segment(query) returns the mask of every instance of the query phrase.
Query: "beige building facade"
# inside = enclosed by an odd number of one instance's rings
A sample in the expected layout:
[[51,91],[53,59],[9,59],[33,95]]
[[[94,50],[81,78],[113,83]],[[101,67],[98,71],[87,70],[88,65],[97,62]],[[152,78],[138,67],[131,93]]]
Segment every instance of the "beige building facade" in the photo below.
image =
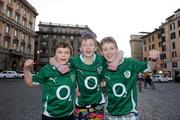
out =
[[35,25],[36,17],[38,14],[35,8],[26,0],[0,0],[0,56],[1,54],[0,61],[0,70],[13,70],[17,71],[22,70],[22,66],[25,59],[30,58],[34,58],[34,52],[35,32]]
[[[142,40],[141,44],[142,42],[143,59],[146,60],[148,55],[149,51],[153,49],[158,50],[160,53],[158,60],[157,72],[162,72],[160,73],[166,74],[173,77],[178,74],[180,74],[180,9],[179,9],[175,11],[174,14],[167,18],[165,23],[161,23],[163,24],[157,29],[156,29],[152,32],[147,34],[140,38]],[[131,51],[132,57],[137,56],[137,54],[140,54],[139,50],[140,51],[141,49],[139,44],[140,44],[139,40],[136,40],[132,38],[132,41],[135,40],[137,44],[131,45]]]
[[175,11],[173,15],[167,18],[165,23],[161,23],[163,24],[160,26],[161,33],[162,49],[162,58],[164,61],[163,68],[164,66],[164,71],[168,72],[173,76],[180,74],[180,9],[179,9]]

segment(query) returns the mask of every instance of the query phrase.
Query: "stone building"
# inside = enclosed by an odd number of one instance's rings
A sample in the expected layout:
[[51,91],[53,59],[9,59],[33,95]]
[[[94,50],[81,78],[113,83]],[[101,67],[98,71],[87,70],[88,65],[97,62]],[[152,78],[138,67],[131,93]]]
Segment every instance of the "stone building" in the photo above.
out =
[[47,63],[49,62],[49,59],[52,55],[53,57],[53,50],[56,43],[60,41],[69,41],[73,47],[74,55],[79,54],[79,44],[80,37],[82,32],[90,32],[95,33],[86,25],[81,25],[63,24],[47,22],[40,22],[38,26],[39,26],[39,31],[37,31],[37,33],[38,37],[35,45],[37,45],[35,51],[36,51],[35,56],[37,62],[35,70],[38,70]]
[[34,57],[34,52],[35,32],[35,25],[36,17],[38,14],[35,8],[26,0],[0,0],[0,56],[1,54],[0,61],[0,70],[15,70],[17,71],[22,70],[22,66],[25,59]]
[[131,53],[131,57],[132,57],[138,60],[143,61],[143,49],[142,44],[143,42],[141,38],[145,35],[139,35],[141,34],[137,35],[133,34],[135,35],[131,35],[130,38]]

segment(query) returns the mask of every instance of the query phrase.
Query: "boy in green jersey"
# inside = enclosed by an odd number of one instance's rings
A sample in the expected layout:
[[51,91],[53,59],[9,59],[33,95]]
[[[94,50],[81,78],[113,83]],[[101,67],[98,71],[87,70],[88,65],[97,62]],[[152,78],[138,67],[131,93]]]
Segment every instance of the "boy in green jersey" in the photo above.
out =
[[156,64],[153,60],[155,61],[158,58],[159,52],[155,50],[151,51],[150,52],[149,57],[152,61],[149,62],[150,63],[145,62],[141,62],[136,60],[132,58],[125,58],[120,61],[116,70],[111,70],[107,69],[107,65],[114,61],[117,58],[115,54],[117,52],[118,48],[116,41],[111,37],[106,37],[101,40],[100,44],[102,51],[102,53],[108,63],[105,66],[103,71],[104,79],[106,83],[106,95],[107,95],[105,111],[105,119],[108,120],[138,120],[137,103],[137,75],[141,72],[148,68],[149,70],[150,68],[154,71]]
[[33,76],[29,70],[29,66],[33,65],[33,60],[31,59],[26,60],[24,64],[24,79],[26,84],[31,87],[35,85],[42,84],[42,88],[43,92],[42,97],[42,120],[73,120],[74,118],[74,114],[73,116],[74,111],[75,95],[75,70],[69,63],[70,56],[72,55],[72,48],[69,42],[61,42],[55,47],[54,52],[54,57],[59,64],[62,65],[68,64],[69,65],[68,70],[66,73],[60,73],[57,68],[49,64],[48,64],[41,68],[39,72]]
[[[76,115],[78,119],[78,120],[85,119],[95,119],[99,120],[104,118],[103,110],[105,101],[103,92],[101,87],[102,75],[102,71],[104,64],[105,61],[103,57],[95,53],[97,48],[97,44],[96,37],[93,33],[86,32],[81,35],[80,44],[80,48],[81,54],[77,56],[72,57],[71,61],[74,66],[75,66],[76,70],[77,87],[78,93],[79,94],[76,98]],[[114,63],[109,65],[109,69],[116,69],[117,63],[119,62],[118,59]],[[50,62],[50,63],[55,66],[59,66],[58,65],[55,60],[54,61],[51,57]],[[117,52],[116,55],[122,56],[123,52],[121,51],[122,52]],[[119,59],[121,58],[120,56]]]

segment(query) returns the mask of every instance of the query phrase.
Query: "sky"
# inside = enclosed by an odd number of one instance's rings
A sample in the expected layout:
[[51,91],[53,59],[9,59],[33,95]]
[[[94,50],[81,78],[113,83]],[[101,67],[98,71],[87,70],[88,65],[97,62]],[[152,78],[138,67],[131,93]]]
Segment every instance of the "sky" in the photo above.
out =
[[131,57],[130,39],[130,35],[134,34],[138,34],[140,32],[153,32],[155,28],[159,28],[160,24],[165,22],[166,18],[167,18],[175,13],[173,12],[180,8],[180,0],[26,0],[35,7],[39,15],[36,18],[36,30],[38,30],[38,26],[37,26],[40,21],[45,22],[49,22],[63,24],[70,24],[87,25],[92,31],[96,33],[98,42],[105,37],[110,36],[114,37],[118,44],[119,49],[123,50],[125,52],[124,57]]

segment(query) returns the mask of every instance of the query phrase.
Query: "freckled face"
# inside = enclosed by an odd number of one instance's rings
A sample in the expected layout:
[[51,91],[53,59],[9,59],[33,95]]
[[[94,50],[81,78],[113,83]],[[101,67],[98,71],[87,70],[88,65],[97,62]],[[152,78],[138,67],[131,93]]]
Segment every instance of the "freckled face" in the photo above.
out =
[[118,50],[114,44],[110,42],[106,43],[105,43],[101,46],[102,48],[102,53],[105,58],[108,62],[112,62],[115,58],[116,60],[116,54]]
[[57,48],[55,53],[55,57],[58,63],[61,64],[66,64],[69,60],[71,55],[70,50],[70,48]]

